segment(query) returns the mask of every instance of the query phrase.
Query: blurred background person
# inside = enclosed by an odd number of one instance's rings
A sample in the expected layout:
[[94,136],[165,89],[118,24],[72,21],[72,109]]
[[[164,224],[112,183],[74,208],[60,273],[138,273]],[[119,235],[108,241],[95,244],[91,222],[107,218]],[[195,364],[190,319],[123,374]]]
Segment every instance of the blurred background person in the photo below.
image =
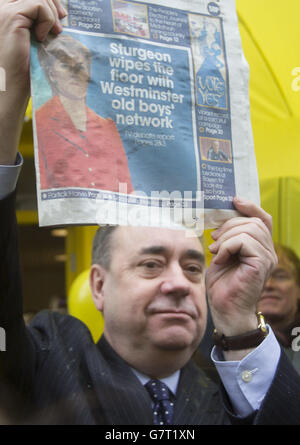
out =
[[266,320],[271,326],[280,344],[284,347],[285,351],[292,361],[296,369],[300,374],[300,351],[298,351],[300,344],[300,340],[297,348],[294,328],[299,327],[300,332],[300,260],[296,253],[291,249],[282,245],[276,244],[275,248],[278,258],[278,264],[267,281],[263,290],[258,306],[258,310],[262,312]]

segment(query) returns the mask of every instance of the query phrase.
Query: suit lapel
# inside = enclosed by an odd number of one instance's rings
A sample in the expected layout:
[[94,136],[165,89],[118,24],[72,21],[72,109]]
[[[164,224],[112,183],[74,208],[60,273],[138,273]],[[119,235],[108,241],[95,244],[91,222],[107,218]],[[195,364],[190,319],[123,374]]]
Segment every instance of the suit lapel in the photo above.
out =
[[220,400],[218,388],[206,375],[203,371],[196,366],[192,360],[182,369],[178,386],[174,414],[174,425],[197,425],[222,424],[224,421],[223,409]]
[[93,389],[96,394],[98,408],[101,412],[101,421],[106,424],[121,425],[146,425],[152,424],[152,417],[151,400],[147,391],[139,381],[126,362],[119,357],[106,341],[103,336],[97,344],[98,354],[88,354],[87,358],[89,371],[92,382]]
[[[89,376],[91,380],[91,392],[93,396],[93,408],[94,416],[99,424],[112,425],[152,425],[152,413],[151,400],[147,391],[124,360],[119,357],[102,335],[102,337],[93,351],[86,351],[86,359]],[[174,413],[174,425],[214,425],[227,423],[224,417],[224,410],[221,403],[218,388],[191,359],[188,364],[182,369],[177,391]]]

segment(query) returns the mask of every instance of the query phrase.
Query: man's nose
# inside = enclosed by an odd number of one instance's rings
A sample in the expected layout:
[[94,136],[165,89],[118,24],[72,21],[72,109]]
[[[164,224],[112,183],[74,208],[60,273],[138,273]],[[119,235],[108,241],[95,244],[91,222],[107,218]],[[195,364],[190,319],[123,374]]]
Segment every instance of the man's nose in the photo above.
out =
[[177,298],[182,298],[188,295],[190,291],[190,283],[186,276],[185,276],[184,272],[180,266],[171,266],[166,272],[163,277],[163,281],[162,281],[160,289],[163,294]]

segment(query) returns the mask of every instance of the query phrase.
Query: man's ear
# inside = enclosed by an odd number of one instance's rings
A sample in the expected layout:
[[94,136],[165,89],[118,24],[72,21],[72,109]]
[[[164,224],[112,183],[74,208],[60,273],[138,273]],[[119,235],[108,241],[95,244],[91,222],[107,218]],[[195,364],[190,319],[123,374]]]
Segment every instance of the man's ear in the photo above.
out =
[[92,295],[95,305],[97,309],[98,310],[102,312],[104,307],[104,294],[103,287],[105,276],[105,270],[101,265],[97,264],[93,264],[91,267],[90,272],[90,286]]

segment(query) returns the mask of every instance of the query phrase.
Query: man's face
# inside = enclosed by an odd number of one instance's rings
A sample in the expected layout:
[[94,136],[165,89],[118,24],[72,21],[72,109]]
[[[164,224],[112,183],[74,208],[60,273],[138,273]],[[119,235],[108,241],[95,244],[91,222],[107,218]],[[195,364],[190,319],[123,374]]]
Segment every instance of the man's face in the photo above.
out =
[[215,153],[218,153],[219,151],[219,143],[218,141],[214,141],[213,144],[213,149]]
[[300,297],[300,289],[296,281],[296,272],[292,263],[283,256],[281,256],[277,266],[266,283],[257,309],[262,312],[270,322],[275,321],[286,321],[285,325],[291,323],[297,311],[298,304],[298,300]]
[[89,70],[89,64],[84,54],[78,50],[76,51],[69,50],[66,54],[66,50],[63,46],[61,50],[58,49],[59,55],[54,62],[50,71],[50,78],[56,89],[59,94],[73,100],[77,100],[84,99],[86,95],[90,75]]
[[193,352],[199,343],[205,331],[207,311],[205,294],[204,275],[204,257],[202,245],[197,237],[186,237],[185,231],[151,228],[119,227],[114,233],[112,238],[111,259],[110,268],[104,274],[101,297],[96,303],[97,308],[103,312],[105,323],[105,328],[104,332],[108,341],[117,351],[120,344],[127,348],[133,348],[136,352],[140,349],[151,348],[163,350],[189,350]]

